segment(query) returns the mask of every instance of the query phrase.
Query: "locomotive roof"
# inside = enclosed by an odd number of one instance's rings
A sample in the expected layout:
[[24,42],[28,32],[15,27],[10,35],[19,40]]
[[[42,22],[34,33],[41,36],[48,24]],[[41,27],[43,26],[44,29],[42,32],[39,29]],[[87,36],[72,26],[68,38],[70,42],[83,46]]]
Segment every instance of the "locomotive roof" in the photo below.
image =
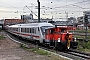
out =
[[29,23],[27,24],[19,24],[8,26],[11,27],[35,27],[48,26],[55,26],[50,23]]

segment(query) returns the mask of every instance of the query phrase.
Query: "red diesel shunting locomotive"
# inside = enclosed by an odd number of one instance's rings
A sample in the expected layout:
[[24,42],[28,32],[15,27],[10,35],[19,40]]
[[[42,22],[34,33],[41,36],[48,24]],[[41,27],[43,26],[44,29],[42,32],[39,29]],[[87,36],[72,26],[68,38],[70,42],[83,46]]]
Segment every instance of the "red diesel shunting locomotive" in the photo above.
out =
[[70,29],[66,27],[56,27],[54,28],[50,28],[45,30],[45,36],[44,43],[46,43],[50,46],[54,46],[56,48],[60,50],[64,50],[62,49],[66,50],[64,49],[70,49],[71,48],[76,49],[78,44],[78,42],[76,42],[76,38],[73,38],[73,34],[68,31]]

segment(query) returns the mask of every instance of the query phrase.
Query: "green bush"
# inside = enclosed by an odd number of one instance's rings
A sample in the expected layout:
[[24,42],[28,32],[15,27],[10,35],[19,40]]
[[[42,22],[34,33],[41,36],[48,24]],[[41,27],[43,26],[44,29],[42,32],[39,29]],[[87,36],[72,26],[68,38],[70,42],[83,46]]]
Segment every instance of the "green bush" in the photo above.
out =
[[83,49],[90,49],[90,41],[88,42],[84,42],[83,47]]

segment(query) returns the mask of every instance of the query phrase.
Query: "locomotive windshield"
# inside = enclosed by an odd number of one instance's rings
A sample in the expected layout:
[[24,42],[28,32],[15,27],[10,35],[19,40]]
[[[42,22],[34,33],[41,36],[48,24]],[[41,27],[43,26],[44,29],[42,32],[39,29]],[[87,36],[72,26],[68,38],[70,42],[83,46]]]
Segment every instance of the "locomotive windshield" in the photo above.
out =
[[41,29],[43,35],[45,33],[45,29],[53,28],[53,26],[42,26]]
[[61,29],[62,34],[63,32],[67,32],[66,31],[65,29]]

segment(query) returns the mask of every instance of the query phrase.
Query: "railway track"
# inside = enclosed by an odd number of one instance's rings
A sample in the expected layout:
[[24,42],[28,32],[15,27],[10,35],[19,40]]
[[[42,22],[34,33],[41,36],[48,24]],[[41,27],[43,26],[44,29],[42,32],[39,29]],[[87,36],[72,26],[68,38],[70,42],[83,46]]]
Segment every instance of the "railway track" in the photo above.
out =
[[[80,59],[80,60],[90,60],[90,53],[82,52],[81,51],[77,51],[77,50],[69,50],[68,52],[63,52],[71,55],[75,57],[76,57],[75,59]],[[73,57],[72,57],[73,58]],[[78,58],[77,58],[78,57]]]
[[[77,33],[75,32],[72,34],[76,35],[85,36],[86,34],[87,33]],[[88,32],[87,35],[88,36],[90,36],[90,34]]]
[[90,53],[83,52],[75,50],[62,51],[57,51],[53,49],[52,49],[42,48],[51,52],[53,52],[59,55],[70,58],[70,60],[90,60]]
[[[61,52],[62,51],[56,51],[56,50],[52,48],[42,47],[44,46],[39,46],[39,48],[41,48],[50,52],[53,52],[55,54],[64,56],[69,58],[73,60],[89,60],[90,58],[90,53],[86,53],[74,50],[65,51]],[[11,34],[8,34],[9,36],[15,40],[28,45],[28,46],[31,45],[30,41],[27,41],[23,39],[22,41],[21,39],[14,37],[16,36],[12,36]]]

